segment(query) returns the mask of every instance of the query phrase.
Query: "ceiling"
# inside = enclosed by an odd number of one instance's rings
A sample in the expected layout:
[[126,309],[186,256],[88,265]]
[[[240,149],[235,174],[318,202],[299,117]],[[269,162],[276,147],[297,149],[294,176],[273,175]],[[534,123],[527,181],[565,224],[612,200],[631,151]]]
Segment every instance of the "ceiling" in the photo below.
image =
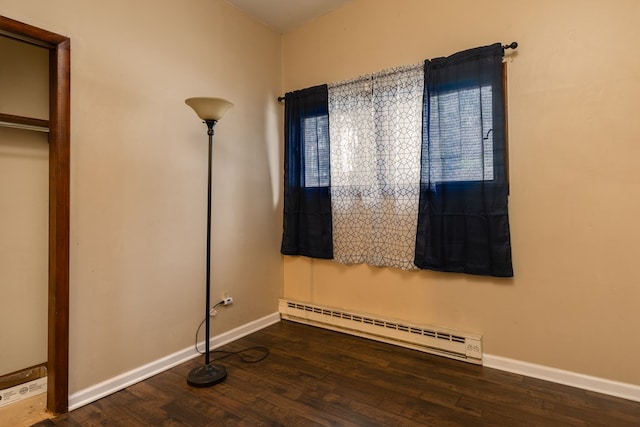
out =
[[227,0],[228,2],[247,13],[276,31],[283,33],[336,9],[352,0]]

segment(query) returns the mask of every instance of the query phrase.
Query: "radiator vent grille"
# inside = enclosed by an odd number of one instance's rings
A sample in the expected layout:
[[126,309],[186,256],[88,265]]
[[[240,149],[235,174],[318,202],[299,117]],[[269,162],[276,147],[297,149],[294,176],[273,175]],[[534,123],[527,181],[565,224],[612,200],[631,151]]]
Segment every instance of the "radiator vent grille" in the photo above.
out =
[[427,327],[423,325],[418,325],[351,312],[281,299],[280,304],[280,313],[282,318],[348,333],[415,349],[477,364],[482,364],[482,355],[481,336],[439,327]]

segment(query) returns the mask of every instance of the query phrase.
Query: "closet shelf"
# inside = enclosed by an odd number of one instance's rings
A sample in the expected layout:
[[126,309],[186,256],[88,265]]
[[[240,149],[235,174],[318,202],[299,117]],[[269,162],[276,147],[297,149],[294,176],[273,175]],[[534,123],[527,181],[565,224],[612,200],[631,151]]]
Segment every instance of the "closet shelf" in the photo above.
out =
[[49,121],[47,120],[37,119],[33,118],[0,113],[0,127],[9,127],[22,129],[43,132],[49,132]]

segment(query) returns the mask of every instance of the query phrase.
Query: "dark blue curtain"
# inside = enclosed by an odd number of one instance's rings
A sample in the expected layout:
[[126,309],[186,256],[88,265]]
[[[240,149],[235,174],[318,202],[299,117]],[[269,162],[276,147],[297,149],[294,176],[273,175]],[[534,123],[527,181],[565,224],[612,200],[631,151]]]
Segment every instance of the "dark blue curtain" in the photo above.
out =
[[506,277],[513,276],[507,204],[507,185],[505,161],[505,135],[502,66],[503,49],[499,43],[456,53],[449,57],[425,61],[422,156],[419,211],[415,260],[416,266],[424,269]]
[[281,252],[286,255],[302,255],[312,257],[329,259],[333,258],[333,243],[330,193],[329,141],[328,92],[327,85],[322,85],[285,94],[285,139],[284,204],[283,235]]

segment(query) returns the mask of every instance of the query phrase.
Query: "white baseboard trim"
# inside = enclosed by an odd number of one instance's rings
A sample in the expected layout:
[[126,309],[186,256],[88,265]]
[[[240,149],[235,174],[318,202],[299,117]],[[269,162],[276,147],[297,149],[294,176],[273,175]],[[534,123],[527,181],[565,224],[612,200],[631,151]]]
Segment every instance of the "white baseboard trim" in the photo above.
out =
[[640,386],[638,385],[623,383],[563,370],[488,354],[483,354],[483,366],[509,372],[579,388],[599,393],[605,394],[630,400],[640,402]]
[[[130,386],[192,359],[200,355],[193,346],[187,348],[102,382],[69,395],[69,411],[73,410]],[[210,345],[213,350],[280,321],[280,314],[276,312],[216,336],[211,339]],[[204,346],[204,341],[198,344],[200,349]]]

